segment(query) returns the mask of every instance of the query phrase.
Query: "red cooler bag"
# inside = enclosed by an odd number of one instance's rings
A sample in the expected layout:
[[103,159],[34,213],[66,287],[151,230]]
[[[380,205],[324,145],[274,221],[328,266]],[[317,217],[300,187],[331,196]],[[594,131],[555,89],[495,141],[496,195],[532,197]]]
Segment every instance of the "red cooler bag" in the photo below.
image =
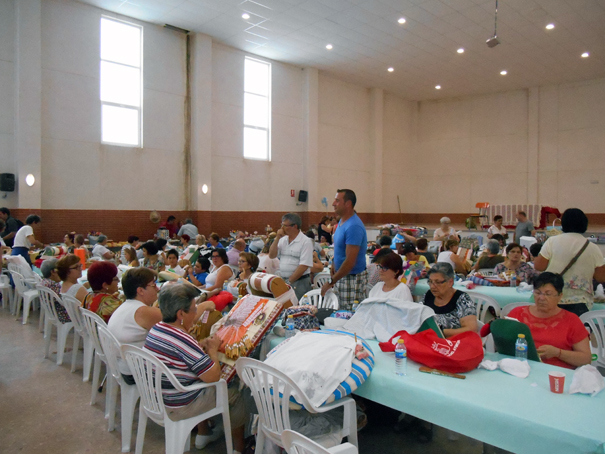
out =
[[453,373],[461,373],[470,371],[476,368],[484,358],[484,352],[480,336],[474,332],[465,332],[447,339],[439,338],[433,330],[426,330],[413,335],[404,332],[402,336],[405,342],[408,357],[414,361],[429,367]]

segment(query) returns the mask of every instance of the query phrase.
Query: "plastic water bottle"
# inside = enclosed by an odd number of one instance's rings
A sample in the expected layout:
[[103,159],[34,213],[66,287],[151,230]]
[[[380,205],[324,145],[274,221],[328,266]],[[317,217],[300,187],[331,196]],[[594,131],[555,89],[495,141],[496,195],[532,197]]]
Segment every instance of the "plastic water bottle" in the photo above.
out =
[[528,345],[524,334],[519,334],[515,344],[515,357],[520,360],[527,361],[528,355]]
[[226,280],[223,285],[223,291],[228,291],[228,283]]
[[290,338],[294,336],[295,334],[295,329],[294,320],[292,315],[289,315],[286,321],[286,332],[285,336],[286,338]]
[[513,274],[510,279],[510,287],[516,288],[517,278],[515,274],[514,274]]
[[357,300],[355,300],[352,306],[352,312],[355,313],[359,306],[359,301]]
[[403,376],[407,374],[407,350],[404,343],[404,340],[400,338],[395,348],[395,373],[400,376]]

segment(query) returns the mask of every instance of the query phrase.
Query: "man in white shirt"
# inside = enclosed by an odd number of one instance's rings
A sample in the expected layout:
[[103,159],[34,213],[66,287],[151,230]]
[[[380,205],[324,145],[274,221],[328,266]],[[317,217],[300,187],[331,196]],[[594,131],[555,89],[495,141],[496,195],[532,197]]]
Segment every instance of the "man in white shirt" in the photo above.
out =
[[487,238],[492,240],[493,235],[497,234],[502,235],[504,239],[508,239],[507,229],[503,226],[503,217],[500,215],[496,215],[494,218],[494,225],[490,226],[487,232]]
[[276,239],[272,244],[269,250],[269,257],[272,259],[279,257],[280,261],[280,267],[278,274],[288,282],[294,290],[299,301],[307,292],[311,291],[310,270],[313,264],[313,245],[310,239],[306,235],[301,232],[302,222],[300,216],[294,213],[288,213],[282,217],[282,224],[277,233]]
[[101,258],[104,260],[110,260],[114,258],[114,253],[109,250],[106,246],[107,242],[107,237],[104,235],[99,235],[97,244],[93,248],[92,252],[92,256]]
[[195,238],[199,233],[198,228],[192,223],[192,219],[188,218],[180,228],[177,234],[177,236],[181,237],[182,235],[186,234],[191,238]]

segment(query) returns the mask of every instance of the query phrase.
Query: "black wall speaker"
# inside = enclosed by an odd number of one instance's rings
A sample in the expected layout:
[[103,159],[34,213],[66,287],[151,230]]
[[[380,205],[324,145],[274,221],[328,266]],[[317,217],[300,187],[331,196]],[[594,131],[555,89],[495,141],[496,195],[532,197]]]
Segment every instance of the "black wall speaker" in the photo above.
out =
[[0,174],[0,191],[5,192],[13,192],[15,189],[15,174],[9,173],[4,173]]
[[304,190],[299,190],[298,201],[301,202],[307,202],[308,192]]

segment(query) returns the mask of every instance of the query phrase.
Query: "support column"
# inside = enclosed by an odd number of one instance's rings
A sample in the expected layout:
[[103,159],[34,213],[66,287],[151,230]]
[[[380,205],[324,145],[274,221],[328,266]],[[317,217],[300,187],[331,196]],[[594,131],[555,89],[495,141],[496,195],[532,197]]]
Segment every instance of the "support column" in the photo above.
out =
[[319,81],[318,70],[314,68],[304,68],[304,85],[303,89],[304,109],[304,122],[305,126],[304,133],[304,154],[303,177],[303,186],[308,192],[308,211],[316,212],[325,211],[319,199],[318,184],[318,135],[319,111],[318,103],[319,91]]
[[538,204],[538,199],[539,175],[538,171],[539,149],[539,120],[540,88],[530,88],[528,94],[528,141],[527,148],[528,152],[527,159],[527,204]]
[[[44,182],[41,181],[41,49],[41,0],[15,0],[15,33],[14,136],[14,146],[17,168],[17,191],[18,208],[37,210],[41,209],[41,189]],[[35,184],[31,187],[27,186],[25,179],[27,174],[32,174],[35,178]]]
[[[211,180],[212,156],[212,40],[208,35],[196,34],[191,37],[191,56],[190,90],[191,96],[191,122],[189,126],[191,130],[190,163],[190,189],[188,210],[208,212],[198,216],[197,223],[200,231],[209,231],[211,224],[209,213],[212,209],[211,197],[212,187]],[[209,191],[204,195],[203,188],[206,184]]]
[[372,171],[373,198],[374,204],[374,213],[383,213],[383,124],[384,102],[384,93],[382,89],[372,88],[370,94],[370,148],[372,156],[372,161],[374,165]]

